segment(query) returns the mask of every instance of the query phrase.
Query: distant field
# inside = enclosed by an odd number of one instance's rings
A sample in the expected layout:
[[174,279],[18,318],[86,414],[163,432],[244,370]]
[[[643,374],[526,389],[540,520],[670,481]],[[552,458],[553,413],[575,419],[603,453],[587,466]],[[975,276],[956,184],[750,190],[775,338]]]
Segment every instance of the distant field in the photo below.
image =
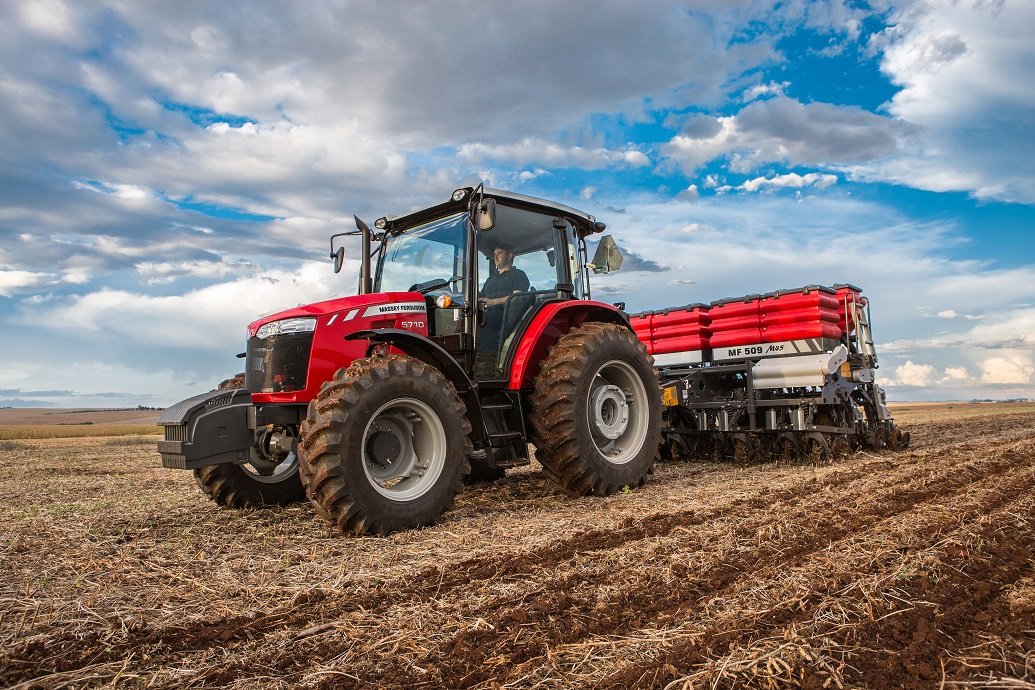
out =
[[0,425],[0,440],[63,438],[94,437],[105,437],[160,434],[160,429],[154,424],[100,424],[94,425],[82,424],[78,425],[28,424],[18,424],[14,425]]
[[981,403],[959,402],[936,402],[932,403],[893,403],[889,405],[893,416],[898,421],[905,424],[932,421],[943,421],[949,419],[964,417],[995,416],[1006,413],[1035,412],[1035,403]]
[[142,435],[160,434],[156,423],[160,412],[151,410],[125,409],[116,410],[39,408],[0,409],[0,440]]

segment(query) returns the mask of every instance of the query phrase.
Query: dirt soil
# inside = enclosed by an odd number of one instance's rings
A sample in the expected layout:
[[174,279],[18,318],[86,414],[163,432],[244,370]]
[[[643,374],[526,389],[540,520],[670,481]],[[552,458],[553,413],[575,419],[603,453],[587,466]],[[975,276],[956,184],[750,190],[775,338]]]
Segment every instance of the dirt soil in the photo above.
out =
[[52,439],[5,442],[0,506],[0,686],[57,688],[103,686],[282,688],[596,687],[619,688],[1035,688],[1035,408],[1006,405],[948,414],[913,408],[896,413],[913,438],[913,448],[901,453],[858,453],[829,466],[686,463],[660,466],[645,488],[607,498],[567,498],[533,465],[494,483],[466,488],[439,526],[381,538],[346,538],[328,532],[309,506],[232,512],[208,503],[187,472],[160,469],[152,439]]

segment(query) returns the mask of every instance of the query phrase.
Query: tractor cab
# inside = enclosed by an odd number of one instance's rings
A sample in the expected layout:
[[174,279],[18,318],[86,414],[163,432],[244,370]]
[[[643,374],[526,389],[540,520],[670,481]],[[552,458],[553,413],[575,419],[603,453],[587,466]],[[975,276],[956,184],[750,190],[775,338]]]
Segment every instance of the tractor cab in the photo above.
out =
[[357,219],[360,234],[368,232],[378,246],[369,253],[370,267],[361,269],[360,292],[364,292],[364,276],[370,272],[369,291],[374,293],[418,292],[426,299],[428,337],[450,354],[471,378],[490,386],[507,382],[515,348],[533,316],[546,304],[590,298],[588,274],[593,266],[586,261],[585,237],[604,229],[604,224],[575,209],[527,196],[479,187],[457,189],[449,202],[393,219],[385,217],[376,220],[372,233]]

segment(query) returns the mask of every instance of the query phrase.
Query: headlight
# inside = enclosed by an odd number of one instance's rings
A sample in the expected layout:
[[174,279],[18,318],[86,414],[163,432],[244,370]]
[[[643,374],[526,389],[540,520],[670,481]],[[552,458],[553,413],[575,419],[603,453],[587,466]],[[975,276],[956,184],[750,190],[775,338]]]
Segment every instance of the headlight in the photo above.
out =
[[454,202],[458,202],[464,199],[467,193],[467,190],[463,188],[454,191],[451,198]]
[[305,317],[301,318],[294,318],[271,322],[260,327],[256,333],[256,337],[263,339],[271,336],[283,334],[293,334],[311,332],[315,330],[317,319],[314,317]]

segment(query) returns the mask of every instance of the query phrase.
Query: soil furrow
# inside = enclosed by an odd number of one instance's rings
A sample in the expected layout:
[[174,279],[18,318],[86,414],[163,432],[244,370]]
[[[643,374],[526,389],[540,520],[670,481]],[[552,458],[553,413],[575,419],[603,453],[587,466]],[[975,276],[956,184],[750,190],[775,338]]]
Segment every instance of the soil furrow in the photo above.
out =
[[[872,509],[849,515],[839,524],[831,524],[823,531],[796,533],[789,539],[764,544],[762,548],[736,554],[702,577],[690,576],[674,588],[661,571],[629,588],[616,599],[601,603],[592,599],[572,596],[575,585],[592,592],[593,584],[614,576],[610,573],[574,573],[571,578],[558,582],[555,588],[524,600],[519,608],[510,608],[485,617],[486,629],[463,632],[443,645],[438,654],[449,659],[448,668],[441,668],[443,683],[452,686],[468,686],[487,680],[492,669],[485,669],[487,660],[500,655],[505,656],[507,665],[517,665],[545,654],[551,644],[570,643],[592,635],[606,634],[619,635],[660,615],[718,596],[744,576],[753,576],[774,558],[790,562],[823,548],[832,542],[863,530],[884,519],[912,509],[918,503],[954,491],[963,492],[982,477],[961,478],[963,473],[949,474],[943,484],[929,483],[912,491],[896,488],[887,492],[886,501],[871,501]],[[517,627],[534,625],[550,630],[550,639],[511,646],[509,642],[515,635]],[[989,467],[989,472],[1003,470],[1031,460],[1019,457],[1010,462]],[[417,662],[424,669],[436,669],[434,658]],[[808,507],[801,509],[796,517],[801,520],[810,513]],[[401,684],[419,681],[420,677],[412,676]],[[1024,491],[1024,487],[1014,486],[1014,491]],[[458,663],[457,657],[462,655],[465,663]]]
[[[1001,542],[1002,552],[1013,554],[1015,560],[997,569],[993,557],[978,561],[975,568],[967,560],[945,570],[949,576],[945,582],[932,582],[927,576],[917,576],[914,584],[908,584],[908,571],[896,570],[902,561],[897,550],[886,553],[887,563],[863,553],[871,562],[844,569],[842,577],[828,570],[823,579],[808,583],[808,596],[794,601],[794,605],[735,620],[723,620],[689,642],[673,645],[663,656],[646,664],[629,666],[598,682],[599,687],[647,687],[660,680],[667,682],[680,670],[684,676],[696,667],[710,669],[713,674],[695,679],[709,683],[722,674],[714,658],[737,645],[750,648],[751,640],[760,638],[787,639],[792,631],[810,628],[821,606],[836,598],[837,592],[852,589],[873,575],[889,580],[890,597],[882,601],[874,592],[852,602],[861,620],[826,626],[812,633],[815,638],[840,649],[852,668],[873,669],[862,679],[864,688],[911,687],[910,679],[916,679],[919,660],[935,657],[930,646],[935,639],[915,637],[918,626],[908,628],[908,639],[887,634],[924,615],[923,610],[937,608],[940,600],[954,602],[958,612],[971,614],[981,609],[981,601],[967,598],[967,589],[958,586],[963,579],[982,592],[981,578],[1000,576],[1000,584],[987,587],[997,592],[1031,566],[1029,557],[1019,548],[1024,542],[1023,531],[1017,531]],[[1013,502],[1026,500],[1025,517],[1031,519],[1033,509],[1030,494],[1017,479],[1031,480],[1031,472],[1020,472],[1004,481],[1005,490],[986,492],[995,499],[979,508],[971,508],[968,515],[946,515],[942,525],[929,522],[913,526],[911,536],[897,535],[892,543],[910,542],[908,548],[922,552],[927,559],[936,552],[949,559],[962,557],[957,548],[935,546],[949,535],[968,535],[975,525],[984,532],[995,533],[996,527],[983,525],[988,514],[1010,515]],[[801,666],[799,676],[822,684],[829,676],[809,674],[817,669]],[[956,614],[941,612],[955,624],[966,628],[966,622]],[[896,614],[907,607],[903,600],[920,612],[903,617]],[[751,609],[750,601],[739,605],[745,612]],[[869,649],[868,655],[855,653],[854,649]],[[881,679],[894,675],[894,680],[885,685]],[[735,613],[738,604],[729,605]]]

